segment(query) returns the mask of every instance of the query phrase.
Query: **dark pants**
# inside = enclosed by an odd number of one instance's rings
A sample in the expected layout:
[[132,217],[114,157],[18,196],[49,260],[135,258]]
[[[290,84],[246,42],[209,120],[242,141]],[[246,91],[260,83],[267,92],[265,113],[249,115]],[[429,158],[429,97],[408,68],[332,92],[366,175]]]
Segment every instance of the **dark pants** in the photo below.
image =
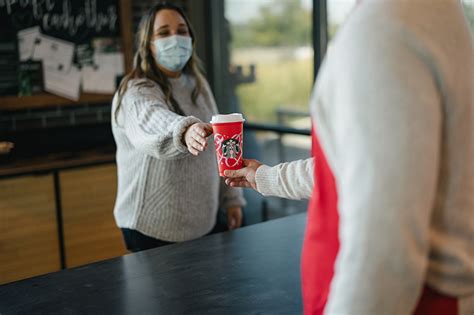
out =
[[[127,249],[132,252],[136,252],[166,245],[173,244],[173,242],[169,242],[157,239],[143,234],[136,230],[124,228],[121,228],[122,232],[125,243]],[[213,229],[209,234],[223,232],[228,230],[226,222],[227,222],[225,214],[224,215],[222,211],[218,211],[218,214],[216,224]]]
[[168,245],[174,243],[164,241],[147,236],[143,234],[136,230],[124,228],[121,228],[122,232],[125,243],[127,250],[132,252],[136,252],[153,248]]

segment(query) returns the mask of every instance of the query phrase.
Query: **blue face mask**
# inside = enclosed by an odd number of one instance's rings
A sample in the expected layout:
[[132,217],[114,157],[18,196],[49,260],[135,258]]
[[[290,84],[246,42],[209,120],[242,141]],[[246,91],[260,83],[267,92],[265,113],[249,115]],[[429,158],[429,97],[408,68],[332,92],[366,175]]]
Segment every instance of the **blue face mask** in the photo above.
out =
[[157,39],[153,42],[156,49],[156,54],[155,58],[160,65],[166,69],[173,72],[177,72],[182,70],[190,58],[193,50],[191,37],[185,36],[174,35],[165,38]]

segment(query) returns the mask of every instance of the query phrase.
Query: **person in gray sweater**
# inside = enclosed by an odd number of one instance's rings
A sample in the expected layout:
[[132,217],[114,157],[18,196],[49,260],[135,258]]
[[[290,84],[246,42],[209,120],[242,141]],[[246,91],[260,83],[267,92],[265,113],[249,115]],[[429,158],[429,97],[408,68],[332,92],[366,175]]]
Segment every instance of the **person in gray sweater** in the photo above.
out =
[[180,7],[167,3],[160,3],[151,8],[141,21],[138,33],[138,48],[135,58],[133,71],[124,78],[113,100],[112,113],[112,129],[117,148],[116,157],[118,173],[118,188],[114,212],[116,223],[122,230],[127,248],[131,251],[138,251],[171,243],[190,240],[209,234],[216,223],[216,217],[219,206],[226,209],[228,229],[238,228],[242,222],[242,207],[246,204],[240,189],[227,187],[219,176],[212,142],[208,138],[213,132],[209,122],[212,115],[217,113],[217,108],[209,86],[198,67],[194,47],[194,36],[189,22]]
[[364,0],[359,4],[334,40],[321,68],[310,103],[314,129],[313,158],[281,164],[273,167],[266,166],[255,160],[245,160],[245,169],[226,172],[228,184],[235,187],[252,187],[263,194],[298,199],[311,197],[302,256],[302,282],[305,314],[405,315],[410,314],[474,315],[474,42],[459,0],[404,0],[378,1]]

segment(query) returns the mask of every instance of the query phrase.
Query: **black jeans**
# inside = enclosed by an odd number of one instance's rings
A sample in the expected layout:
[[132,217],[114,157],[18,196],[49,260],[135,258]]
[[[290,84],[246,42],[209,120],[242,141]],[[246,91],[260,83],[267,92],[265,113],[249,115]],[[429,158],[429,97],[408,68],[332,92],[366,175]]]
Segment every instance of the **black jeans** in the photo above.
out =
[[136,230],[124,228],[121,229],[127,250],[132,252],[136,252],[162,246],[173,244],[172,242],[168,242],[153,238],[143,234]]
[[[136,252],[162,246],[173,244],[173,242],[169,242],[157,239],[143,234],[136,230],[124,228],[121,229],[123,235],[124,241],[127,249],[132,252]],[[217,219],[216,224],[211,232],[206,235],[227,231],[228,230],[226,221],[227,223],[226,215],[222,211],[218,211]]]

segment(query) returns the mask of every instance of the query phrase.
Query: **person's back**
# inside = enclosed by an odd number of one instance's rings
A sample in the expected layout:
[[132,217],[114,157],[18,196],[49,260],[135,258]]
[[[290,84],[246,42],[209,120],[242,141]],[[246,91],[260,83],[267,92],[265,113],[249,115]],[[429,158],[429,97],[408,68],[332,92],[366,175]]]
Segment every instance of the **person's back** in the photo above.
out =
[[[416,303],[423,285],[453,298],[474,297],[474,51],[472,37],[458,0],[409,1],[394,0],[390,1],[363,1],[335,39],[320,73],[311,105],[317,133],[337,186],[339,220],[338,231],[340,245],[326,309],[329,314],[342,314],[351,309],[351,314],[406,314]],[[318,276],[307,270],[302,273],[315,278],[304,281],[305,307],[308,313],[320,308],[320,297],[312,296],[312,282]],[[309,253],[315,240],[309,221],[305,249]],[[315,190],[321,183],[316,179]]]
[[[430,251],[426,283],[442,292],[455,296],[474,294],[474,120],[474,50],[472,36],[468,29],[466,21],[462,19],[461,4],[455,0],[438,0],[436,1],[418,1],[416,11],[412,12],[411,5],[406,8],[400,7],[400,17],[414,34],[413,40],[419,40],[420,49],[424,48],[431,54],[426,56],[426,60],[429,64],[439,92],[441,108],[435,110],[441,111],[441,125],[439,139],[440,147],[437,184],[430,227]],[[416,12],[422,11],[426,13],[417,17]],[[420,137],[431,138],[429,134]]]
[[333,41],[319,73],[310,104],[314,127],[312,159],[291,162],[268,167],[255,160],[244,160],[245,169],[226,173],[226,183],[234,187],[252,187],[263,194],[297,199],[311,196],[302,255],[302,289],[305,314],[403,315],[408,314],[474,315],[474,53],[473,40],[458,0],[362,0],[345,25]]

